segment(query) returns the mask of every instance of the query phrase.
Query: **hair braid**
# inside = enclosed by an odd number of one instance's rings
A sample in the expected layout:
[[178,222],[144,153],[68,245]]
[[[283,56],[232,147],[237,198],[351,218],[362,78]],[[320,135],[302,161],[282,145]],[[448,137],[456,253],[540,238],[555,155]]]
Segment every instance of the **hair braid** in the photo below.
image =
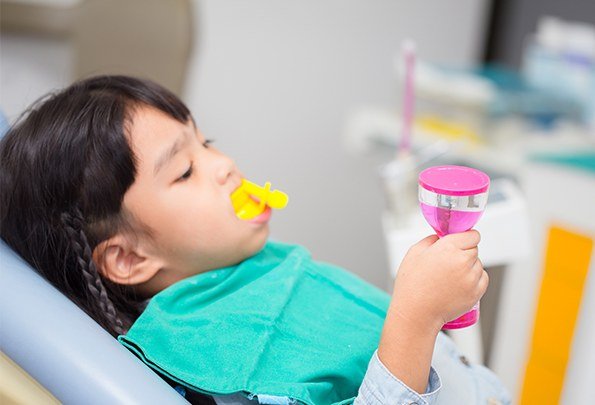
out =
[[129,328],[144,310],[146,303],[141,286],[113,282],[102,275],[99,263],[93,263],[93,248],[120,232],[133,239],[141,232],[151,238],[151,230],[134,220],[134,216],[123,208],[124,197],[137,177],[138,159],[131,148],[130,127],[138,107],[152,107],[184,125],[192,118],[190,111],[178,97],[154,82],[125,76],[96,76],[78,82],[35,103],[14,123],[0,142],[0,237],[41,275],[114,336]]
[[71,212],[62,213],[61,220],[63,224],[69,240],[75,254],[77,263],[85,279],[87,287],[93,298],[99,306],[101,313],[97,315],[104,319],[107,323],[108,330],[121,334],[125,333],[125,329],[122,321],[112,301],[109,297],[92,257],[92,251],[84,231],[84,223],[82,213],[78,208],[74,208]]

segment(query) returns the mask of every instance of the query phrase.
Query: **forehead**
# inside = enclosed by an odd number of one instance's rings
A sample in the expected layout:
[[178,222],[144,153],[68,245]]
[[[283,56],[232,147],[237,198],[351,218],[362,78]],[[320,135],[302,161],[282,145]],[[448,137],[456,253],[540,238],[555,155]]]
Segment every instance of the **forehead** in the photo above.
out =
[[135,156],[138,160],[139,168],[153,164],[163,150],[172,144],[182,135],[186,132],[194,133],[195,129],[191,120],[186,123],[182,123],[178,121],[161,111],[151,107],[143,106],[135,109],[131,117],[131,121],[128,127],[128,134],[132,150]]

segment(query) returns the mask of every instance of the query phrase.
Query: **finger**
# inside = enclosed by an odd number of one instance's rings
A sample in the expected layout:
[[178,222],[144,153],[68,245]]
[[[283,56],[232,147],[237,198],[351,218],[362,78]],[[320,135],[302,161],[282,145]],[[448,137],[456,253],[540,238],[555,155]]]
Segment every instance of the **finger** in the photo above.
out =
[[445,236],[444,239],[448,239],[457,247],[464,250],[475,248],[479,243],[481,239],[479,232],[475,230],[471,230],[469,231],[452,234]]
[[489,276],[487,272],[488,271],[482,270],[482,275],[479,281],[478,286],[479,292],[481,295],[479,296],[483,296],[487,290],[489,283]]
[[474,263],[477,259],[478,261],[478,248],[476,245],[476,247],[469,249],[463,251],[466,256],[467,256],[471,261],[472,259]]
[[430,246],[436,242],[439,238],[436,234],[433,234],[426,237],[418,242],[414,245],[415,248],[424,249]]
[[478,258],[476,258],[476,260],[473,266],[473,268],[477,270],[478,271],[482,271],[484,270],[482,260]]

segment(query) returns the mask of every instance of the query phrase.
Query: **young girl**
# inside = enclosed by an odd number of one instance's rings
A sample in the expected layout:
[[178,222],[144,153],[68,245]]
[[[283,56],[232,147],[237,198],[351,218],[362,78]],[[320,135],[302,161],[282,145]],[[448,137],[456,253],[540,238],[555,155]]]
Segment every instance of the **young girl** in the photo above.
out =
[[192,402],[210,399],[223,404],[276,403],[313,403],[399,404],[403,403],[492,404],[511,402],[505,390],[492,372],[479,365],[469,364],[440,330],[442,325],[469,310],[485,292],[489,280],[477,256],[478,232],[472,231],[443,237],[429,236],[410,248],[399,269],[392,297],[340,269],[312,261],[304,248],[268,242],[270,209],[251,221],[237,217],[230,197],[245,177],[230,158],[212,147],[196,125],[187,107],[173,94],[152,82],[121,76],[101,76],[78,82],[38,103],[12,127],[0,144],[0,236],[40,273],[108,331],[164,377]]

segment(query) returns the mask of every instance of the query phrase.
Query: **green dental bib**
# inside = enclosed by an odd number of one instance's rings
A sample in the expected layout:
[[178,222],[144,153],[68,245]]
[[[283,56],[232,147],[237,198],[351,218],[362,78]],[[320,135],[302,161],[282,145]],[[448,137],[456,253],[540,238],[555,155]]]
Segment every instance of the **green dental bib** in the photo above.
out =
[[125,335],[119,337],[119,341],[140,357],[145,363],[170,379],[199,392],[214,394],[229,394],[239,392],[249,395],[285,396],[312,405],[351,403],[356,396],[370,360],[377,347],[389,302],[389,295],[336,266],[313,261],[308,251],[299,246],[269,242],[261,252],[238,265],[193,276],[174,284],[153,297],[146,309]]

